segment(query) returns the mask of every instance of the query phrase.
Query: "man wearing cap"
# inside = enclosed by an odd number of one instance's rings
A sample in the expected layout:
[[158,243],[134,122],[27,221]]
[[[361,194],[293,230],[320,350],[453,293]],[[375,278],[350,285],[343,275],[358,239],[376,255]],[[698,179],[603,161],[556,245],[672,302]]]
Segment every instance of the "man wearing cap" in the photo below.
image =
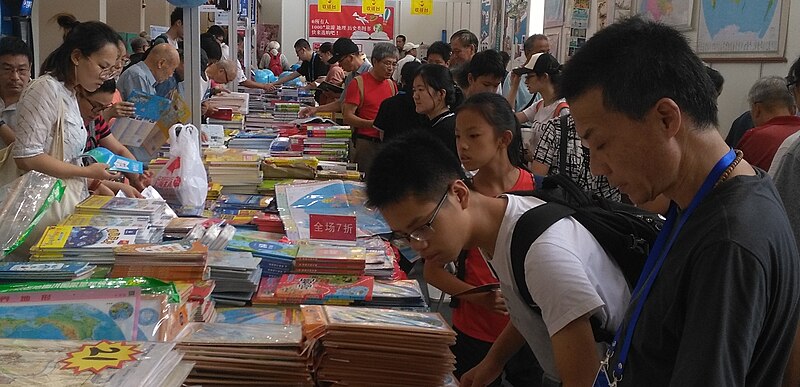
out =
[[305,39],[298,39],[294,45],[295,51],[297,56],[302,62],[301,67],[296,71],[281,77],[275,82],[265,84],[264,89],[268,91],[274,90],[277,86],[290,81],[304,75],[308,83],[314,82],[319,78],[325,77],[328,71],[328,66],[317,53],[312,50],[309,42]]
[[[349,73],[344,79],[343,88],[346,90],[352,80],[357,76],[366,73],[372,69],[372,64],[361,56],[359,48],[350,38],[339,38],[334,43],[332,49],[332,56],[327,62],[331,64],[338,62],[344,71]],[[338,100],[318,107],[304,107],[299,113],[299,117],[303,118],[315,115],[320,112],[341,112],[345,96],[343,92]]]
[[374,127],[374,120],[383,101],[397,94],[398,90],[397,86],[391,77],[397,63],[399,54],[395,46],[390,43],[378,43],[373,48],[371,58],[374,64],[371,70],[354,78],[346,88],[342,111],[344,122],[354,128],[355,138],[350,154],[351,162],[358,163],[358,170],[362,172],[368,171],[382,141],[382,133]]
[[394,81],[399,83],[401,79],[401,73],[402,69],[405,64],[413,61],[420,62],[417,56],[419,45],[411,42],[407,42],[403,47],[403,52],[407,53],[401,60],[397,62],[397,67],[393,73],[392,78]]
[[[540,34],[534,34],[526,39],[523,46],[524,55],[512,61],[512,68],[521,67],[535,54],[540,53],[550,53],[550,44],[546,35]],[[502,93],[508,99],[515,98],[515,103],[512,104],[512,108],[515,112],[519,112],[537,101],[541,97],[531,94],[526,87],[518,88],[516,95],[511,95],[510,91],[511,87],[511,71],[506,78],[502,84]]]

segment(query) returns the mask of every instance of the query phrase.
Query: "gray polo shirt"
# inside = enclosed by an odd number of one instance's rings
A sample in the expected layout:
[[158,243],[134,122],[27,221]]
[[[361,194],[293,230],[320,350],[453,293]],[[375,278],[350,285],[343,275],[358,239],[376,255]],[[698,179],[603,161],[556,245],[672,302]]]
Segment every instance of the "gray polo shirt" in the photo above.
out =
[[156,95],[157,93],[155,86],[157,83],[155,78],[151,71],[147,66],[143,60],[131,66],[121,74],[117,83],[117,88],[120,92],[123,99],[127,100],[130,94],[134,90],[139,90],[147,94]]

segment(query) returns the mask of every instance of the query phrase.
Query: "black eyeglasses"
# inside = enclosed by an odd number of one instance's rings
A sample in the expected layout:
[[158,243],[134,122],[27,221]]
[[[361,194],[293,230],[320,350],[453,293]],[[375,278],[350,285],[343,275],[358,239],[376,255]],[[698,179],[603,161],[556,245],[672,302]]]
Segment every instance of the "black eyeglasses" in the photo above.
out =
[[414,230],[410,234],[395,233],[395,237],[408,240],[414,240],[418,242],[426,242],[431,239],[435,231],[432,225],[447,197],[449,192],[449,187],[438,203],[430,218],[425,224]]

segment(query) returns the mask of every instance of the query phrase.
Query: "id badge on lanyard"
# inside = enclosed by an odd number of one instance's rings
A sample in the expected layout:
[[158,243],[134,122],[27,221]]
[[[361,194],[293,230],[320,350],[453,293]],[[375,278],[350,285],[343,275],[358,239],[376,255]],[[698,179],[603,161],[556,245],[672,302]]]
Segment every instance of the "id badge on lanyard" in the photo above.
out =
[[623,368],[629,352],[634,331],[646,299],[659,272],[679,232],[694,210],[713,188],[726,169],[734,162],[736,156],[735,151],[731,150],[722,157],[713,168],[687,208],[679,216],[676,203],[671,203],[667,219],[653,246],[637,283],[631,295],[631,301],[636,300],[635,304],[630,304],[628,309],[633,308],[630,319],[625,327],[625,339],[620,350],[615,367],[609,367],[611,360],[614,355],[624,327],[621,325],[601,364],[594,382],[593,387],[616,387],[623,377]]

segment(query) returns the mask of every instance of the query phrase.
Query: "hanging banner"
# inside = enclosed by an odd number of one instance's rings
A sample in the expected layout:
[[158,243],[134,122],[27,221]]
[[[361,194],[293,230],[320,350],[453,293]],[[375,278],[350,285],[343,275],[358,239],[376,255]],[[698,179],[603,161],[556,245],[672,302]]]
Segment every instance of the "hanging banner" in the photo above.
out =
[[318,10],[319,8],[319,12],[326,13],[337,13],[341,12],[341,0],[320,0]]
[[319,10],[317,4],[309,4],[309,17],[308,38],[327,38],[334,39],[342,37],[350,38],[358,44],[358,40],[375,42],[386,41],[392,41],[394,37],[394,7],[386,7],[381,15],[364,14],[359,6],[342,5],[340,13],[324,13]]
[[362,0],[362,13],[366,14],[377,15],[383,15],[385,10],[385,0]]
[[433,0],[412,0],[411,13],[413,15],[433,15]]

